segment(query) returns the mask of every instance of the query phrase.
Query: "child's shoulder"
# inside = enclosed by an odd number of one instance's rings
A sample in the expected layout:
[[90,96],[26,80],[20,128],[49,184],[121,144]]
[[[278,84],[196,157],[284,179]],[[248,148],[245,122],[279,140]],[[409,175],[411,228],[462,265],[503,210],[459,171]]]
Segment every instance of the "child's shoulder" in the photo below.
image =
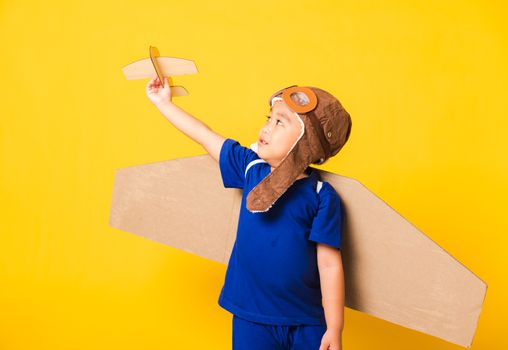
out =
[[227,137],[224,142],[223,146],[228,146],[234,148],[240,149],[247,154],[258,157],[259,159],[257,152],[257,143],[252,143],[249,147],[243,146],[240,142],[240,141],[235,138],[229,137]]
[[335,200],[339,200],[340,202],[340,196],[336,190],[330,183],[326,181],[318,180],[317,191],[320,198],[320,199]]
[[222,146],[222,152],[231,152],[247,161],[255,160],[256,159],[260,159],[254,146],[255,144],[250,145],[250,147],[246,147],[242,145],[239,141],[233,138],[229,137],[225,139],[225,140]]

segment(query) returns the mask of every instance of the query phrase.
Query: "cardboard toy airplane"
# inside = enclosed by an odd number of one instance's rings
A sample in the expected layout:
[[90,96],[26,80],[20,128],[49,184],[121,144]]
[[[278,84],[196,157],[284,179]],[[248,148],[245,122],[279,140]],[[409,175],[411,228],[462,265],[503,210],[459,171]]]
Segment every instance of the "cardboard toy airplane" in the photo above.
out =
[[[341,198],[345,213],[341,251],[343,259],[345,279],[345,306],[402,326],[428,334],[467,348],[471,345],[486,294],[487,284],[357,180],[315,168],[322,180],[331,183]],[[220,263],[227,264],[235,241],[242,191],[223,187],[218,164],[210,155],[201,155],[117,169],[115,177],[110,217],[110,226]],[[150,73],[143,65],[142,69],[147,78],[153,76],[153,67]],[[181,70],[174,68],[171,72],[178,74]],[[163,67],[163,72],[167,72],[172,67]]]
[[185,59],[173,57],[162,57],[156,47],[150,46],[149,49],[149,58],[141,59],[123,67],[122,70],[127,80],[150,78],[156,73],[164,87],[164,81],[163,77],[168,77],[168,84],[169,82],[172,97],[179,96],[184,96],[188,95],[188,91],[182,86],[173,86],[171,76],[174,76],[188,74],[194,74],[198,73],[197,68],[193,61]]

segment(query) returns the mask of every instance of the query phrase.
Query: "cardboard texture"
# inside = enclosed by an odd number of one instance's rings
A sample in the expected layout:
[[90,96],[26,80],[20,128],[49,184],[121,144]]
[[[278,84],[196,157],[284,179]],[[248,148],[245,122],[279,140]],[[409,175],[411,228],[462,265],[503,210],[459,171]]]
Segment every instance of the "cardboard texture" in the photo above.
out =
[[[464,347],[470,348],[486,293],[487,284],[368,189],[357,180],[315,168],[322,180],[330,183],[341,197],[345,212],[342,246],[346,295],[345,306],[396,324],[431,335]],[[218,163],[207,154],[118,169],[115,176],[110,221],[112,227],[227,265],[235,240],[242,195],[241,189],[224,189]]]

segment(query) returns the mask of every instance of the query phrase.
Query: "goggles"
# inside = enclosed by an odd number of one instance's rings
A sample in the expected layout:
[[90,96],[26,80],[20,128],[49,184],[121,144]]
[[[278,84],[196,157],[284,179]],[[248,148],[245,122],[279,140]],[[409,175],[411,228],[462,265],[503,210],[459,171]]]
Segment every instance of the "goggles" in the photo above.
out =
[[303,87],[295,85],[292,85],[278,91],[271,96],[269,100],[270,105],[273,98],[281,93],[281,97],[286,104],[290,108],[297,113],[302,114],[309,112],[315,109],[317,105],[318,100],[316,95],[313,90],[307,87]]

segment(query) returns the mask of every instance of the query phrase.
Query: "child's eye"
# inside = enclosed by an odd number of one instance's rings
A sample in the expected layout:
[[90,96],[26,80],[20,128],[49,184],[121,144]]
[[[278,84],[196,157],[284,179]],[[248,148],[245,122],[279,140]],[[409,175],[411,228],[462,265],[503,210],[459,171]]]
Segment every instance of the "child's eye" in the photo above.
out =
[[[277,123],[280,122],[281,122],[281,125],[283,125],[281,120],[280,119],[276,119]],[[270,120],[271,116],[269,115],[265,116],[267,117],[267,121]]]

